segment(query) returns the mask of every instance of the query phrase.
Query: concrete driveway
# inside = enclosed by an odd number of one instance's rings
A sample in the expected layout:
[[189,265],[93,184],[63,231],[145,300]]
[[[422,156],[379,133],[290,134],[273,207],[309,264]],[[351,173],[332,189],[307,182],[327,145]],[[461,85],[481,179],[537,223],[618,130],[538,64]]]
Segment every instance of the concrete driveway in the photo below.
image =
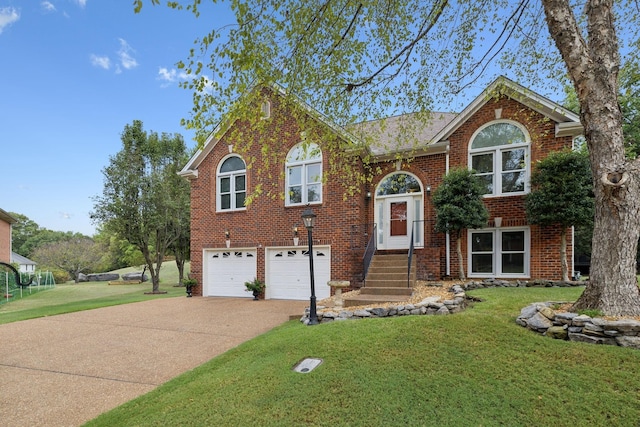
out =
[[0,326],[0,425],[5,426],[77,426],[121,404],[150,391],[174,377],[197,366],[226,351],[289,320],[289,315],[301,315],[308,303],[301,301],[261,300],[226,298],[181,297],[155,300],[18,322]]

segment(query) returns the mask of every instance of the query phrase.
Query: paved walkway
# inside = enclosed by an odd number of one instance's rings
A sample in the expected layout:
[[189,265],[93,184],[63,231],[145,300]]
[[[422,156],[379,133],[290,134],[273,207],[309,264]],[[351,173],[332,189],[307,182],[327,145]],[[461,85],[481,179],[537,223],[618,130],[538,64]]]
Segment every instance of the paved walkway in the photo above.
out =
[[302,314],[307,302],[272,300],[255,301],[241,298],[225,298],[182,297],[155,300],[18,322],[0,326],[0,426],[77,426],[121,404],[150,391],[174,377],[197,366],[226,351],[289,320],[289,316]]

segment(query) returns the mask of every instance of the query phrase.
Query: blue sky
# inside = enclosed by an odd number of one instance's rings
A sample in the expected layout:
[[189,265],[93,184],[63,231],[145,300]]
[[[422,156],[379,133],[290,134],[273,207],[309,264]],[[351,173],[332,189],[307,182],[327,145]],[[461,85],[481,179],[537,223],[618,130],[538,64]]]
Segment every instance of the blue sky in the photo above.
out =
[[103,184],[102,169],[108,164],[109,158],[121,149],[120,135],[126,125],[137,119],[142,120],[146,131],[182,134],[188,147],[194,147],[193,134],[180,126],[180,119],[187,117],[192,106],[191,92],[178,87],[180,73],[174,64],[186,59],[195,39],[204,35],[211,29],[233,22],[233,17],[225,8],[218,5],[204,17],[196,18],[188,12],[176,11],[146,3],[141,13],[135,15],[131,1],[81,0],[0,0],[0,85],[0,209],[25,215],[42,227],[58,231],[72,231],[92,235],[96,230],[89,217],[93,204],[92,197],[102,194]]

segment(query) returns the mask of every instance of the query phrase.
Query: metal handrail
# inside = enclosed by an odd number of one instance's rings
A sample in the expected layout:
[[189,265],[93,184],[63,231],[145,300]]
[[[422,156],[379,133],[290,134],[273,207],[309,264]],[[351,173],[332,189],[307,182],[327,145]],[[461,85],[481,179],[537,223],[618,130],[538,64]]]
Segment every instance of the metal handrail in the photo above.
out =
[[366,246],[363,258],[363,280],[365,280],[374,254],[377,248],[377,225],[373,223],[373,229],[370,237]]
[[[412,260],[414,248],[414,228],[416,227],[412,226],[412,228],[410,242],[408,254],[408,260],[407,281],[407,288],[411,287],[410,279],[411,275],[411,270]],[[415,220],[413,224],[414,226],[415,224]]]

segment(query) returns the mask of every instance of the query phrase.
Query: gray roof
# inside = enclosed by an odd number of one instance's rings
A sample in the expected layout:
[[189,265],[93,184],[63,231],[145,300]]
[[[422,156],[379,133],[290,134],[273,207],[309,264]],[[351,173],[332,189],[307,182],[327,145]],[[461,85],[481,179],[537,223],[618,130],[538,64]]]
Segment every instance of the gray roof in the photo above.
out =
[[11,252],[11,261],[12,263],[16,263],[20,265],[37,265],[37,263],[25,257],[14,252]]
[[390,117],[378,120],[363,122],[355,125],[348,130],[357,138],[366,142],[374,156],[381,156],[421,148],[436,142],[434,138],[440,131],[456,117],[458,113],[432,112],[427,114],[413,113]]

